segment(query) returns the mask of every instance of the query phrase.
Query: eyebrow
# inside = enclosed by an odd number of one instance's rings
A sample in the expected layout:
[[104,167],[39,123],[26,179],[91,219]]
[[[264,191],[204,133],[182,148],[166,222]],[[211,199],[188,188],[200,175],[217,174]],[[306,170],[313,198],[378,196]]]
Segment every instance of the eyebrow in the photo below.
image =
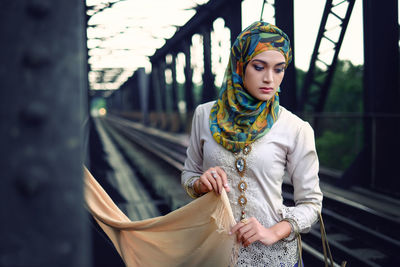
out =
[[[257,61],[262,63],[266,65],[268,65],[270,64],[266,61],[258,59],[254,59],[251,61]],[[287,63],[285,62],[282,62],[275,64],[275,66],[285,65]]]

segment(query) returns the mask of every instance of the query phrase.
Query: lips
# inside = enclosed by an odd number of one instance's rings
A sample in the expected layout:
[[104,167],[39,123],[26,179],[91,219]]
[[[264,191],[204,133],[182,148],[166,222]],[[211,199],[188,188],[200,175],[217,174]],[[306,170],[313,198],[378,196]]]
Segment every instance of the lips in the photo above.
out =
[[260,90],[262,93],[269,93],[273,92],[274,89],[271,87],[261,87]]

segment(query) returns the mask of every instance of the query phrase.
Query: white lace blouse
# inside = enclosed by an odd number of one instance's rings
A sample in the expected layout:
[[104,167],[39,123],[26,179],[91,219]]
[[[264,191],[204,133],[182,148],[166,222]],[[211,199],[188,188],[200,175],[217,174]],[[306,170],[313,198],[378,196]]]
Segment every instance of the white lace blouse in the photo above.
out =
[[[317,212],[321,210],[322,200],[322,195],[319,185],[318,169],[319,165],[315,147],[314,134],[311,126],[281,106],[280,107],[278,119],[268,133],[254,142],[251,146],[251,152],[246,156],[246,163],[245,180],[248,186],[245,195],[247,199],[246,212],[247,217],[254,217],[265,227],[270,227],[283,219],[288,219],[292,225],[292,234],[286,240],[292,239],[295,231],[308,232],[311,226],[317,219]],[[229,186],[231,190],[228,195],[235,219],[240,221],[241,209],[237,201],[240,194],[237,186],[241,178],[235,168],[235,155],[214,141],[209,128],[209,117],[211,108],[214,102],[208,102],[197,107],[193,117],[192,127],[189,146],[187,150],[187,157],[182,174],[182,183],[188,192],[198,177],[211,167],[221,166],[227,174]],[[260,242],[256,242],[246,248],[241,247],[239,254],[238,266],[294,266],[297,261],[297,243],[294,239],[289,242],[282,240],[270,246],[266,246]],[[294,188],[295,207],[287,207],[283,205],[282,186],[284,175],[288,175]]]

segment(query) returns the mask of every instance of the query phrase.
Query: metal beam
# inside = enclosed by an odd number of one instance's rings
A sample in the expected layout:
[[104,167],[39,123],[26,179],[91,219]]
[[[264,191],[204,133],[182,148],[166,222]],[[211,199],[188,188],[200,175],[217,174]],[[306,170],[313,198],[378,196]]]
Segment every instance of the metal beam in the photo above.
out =
[[275,13],[276,25],[284,31],[288,35],[291,42],[291,46],[293,51],[293,55],[292,62],[285,72],[285,77],[281,85],[280,99],[280,103],[287,108],[292,111],[297,111],[297,97],[296,74],[295,69],[294,46],[294,5],[293,0],[281,0],[279,1],[275,1]]
[[242,23],[241,25],[242,17],[241,0],[236,0],[230,2],[228,7],[223,11],[222,15],[226,25],[230,30],[230,35],[231,47],[235,41],[237,37],[240,33],[242,29]]
[[396,197],[400,197],[398,173],[398,152],[400,148],[400,103],[399,64],[399,51],[398,4],[398,0],[389,0],[383,5],[376,1],[364,0],[363,5],[364,37],[364,128],[363,149],[341,179],[344,185],[355,185],[364,187]]
[[87,214],[84,208],[82,172],[83,154],[81,125],[87,114],[87,88],[86,78],[87,74],[85,38],[84,1],[75,0],[67,1],[41,1],[3,1],[0,10],[0,33],[3,39],[0,51],[0,61],[4,64],[0,69],[0,98],[1,104],[0,145],[1,149],[0,212],[2,219],[0,223],[0,266],[90,266],[89,232]]
[[186,109],[187,113],[188,113],[192,112],[194,108],[193,87],[193,82],[192,80],[193,76],[193,72],[191,68],[190,46],[190,42],[186,41],[183,45],[183,51],[185,55],[185,70],[184,68],[185,76],[185,95]]
[[359,181],[364,183],[368,187],[398,196],[400,196],[397,165],[398,165],[398,152],[400,149],[400,96],[399,73],[399,51],[398,4],[398,0],[388,0],[384,4],[380,4],[376,1],[370,1],[364,0],[363,4],[364,24],[364,110],[366,116],[364,127],[364,138],[365,158],[368,165],[358,166],[361,168],[368,168],[367,176],[359,177]]
[[177,54],[175,53],[172,54],[172,61],[170,67],[171,67],[172,79],[171,91],[172,95],[172,112],[178,112],[178,88],[176,68],[176,60]]
[[[181,45],[182,41],[189,38],[193,35],[197,33],[201,33],[201,29],[203,24],[208,24],[214,20],[220,15],[220,11],[224,9],[229,7],[235,3],[241,3],[242,0],[212,0],[206,4],[198,7],[196,15],[191,18],[185,25],[179,28],[172,38],[167,40],[164,46],[157,50],[154,55],[150,57],[150,62],[155,62],[164,57],[169,53],[179,50]],[[235,17],[239,22],[241,21],[239,18]]]
[[202,97],[202,102],[204,103],[212,100],[215,98],[216,94],[214,83],[214,75],[212,74],[211,59],[211,25],[205,25],[203,28],[202,32],[203,40],[204,62],[203,86]]
[[[337,61],[341,46],[354,5],[355,0],[345,0],[336,5],[333,5],[333,0],[326,0],[326,4],[324,10],[313,53],[310,61],[310,65],[304,80],[300,96],[299,107],[297,108],[301,111],[305,111],[306,104],[308,104],[310,109],[312,109],[307,111],[322,112],[324,108],[326,100],[333,77]],[[334,17],[340,20],[341,31],[338,40],[333,40],[326,35],[328,31],[326,28],[326,24],[329,17]],[[320,46],[323,38],[333,43],[334,47],[333,48],[335,52],[330,62],[325,62],[320,59]],[[326,72],[319,73],[320,76],[325,75],[322,77],[323,83],[317,82],[316,75],[316,62],[322,62],[327,68]],[[340,17],[332,10],[339,5],[342,5],[347,3],[347,9],[345,17]],[[319,89],[316,93],[318,94],[314,102],[310,101],[311,96],[308,94],[312,85],[316,85]],[[313,127],[317,128],[316,121]],[[318,129],[315,133],[319,133]]]

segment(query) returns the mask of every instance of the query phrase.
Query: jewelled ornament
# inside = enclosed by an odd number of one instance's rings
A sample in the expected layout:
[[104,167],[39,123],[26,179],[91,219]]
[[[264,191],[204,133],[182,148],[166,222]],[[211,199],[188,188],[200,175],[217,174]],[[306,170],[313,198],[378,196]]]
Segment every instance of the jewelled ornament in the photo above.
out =
[[[238,203],[241,207],[242,208],[241,213],[241,220],[246,218],[245,207],[247,203],[247,198],[245,197],[245,193],[247,189],[247,184],[244,180],[244,176],[246,169],[246,156],[250,153],[251,149],[250,145],[246,145],[240,152],[234,153],[235,159],[235,168],[241,178],[237,186],[241,194],[238,198]],[[242,155],[240,156],[239,157],[241,151]]]

